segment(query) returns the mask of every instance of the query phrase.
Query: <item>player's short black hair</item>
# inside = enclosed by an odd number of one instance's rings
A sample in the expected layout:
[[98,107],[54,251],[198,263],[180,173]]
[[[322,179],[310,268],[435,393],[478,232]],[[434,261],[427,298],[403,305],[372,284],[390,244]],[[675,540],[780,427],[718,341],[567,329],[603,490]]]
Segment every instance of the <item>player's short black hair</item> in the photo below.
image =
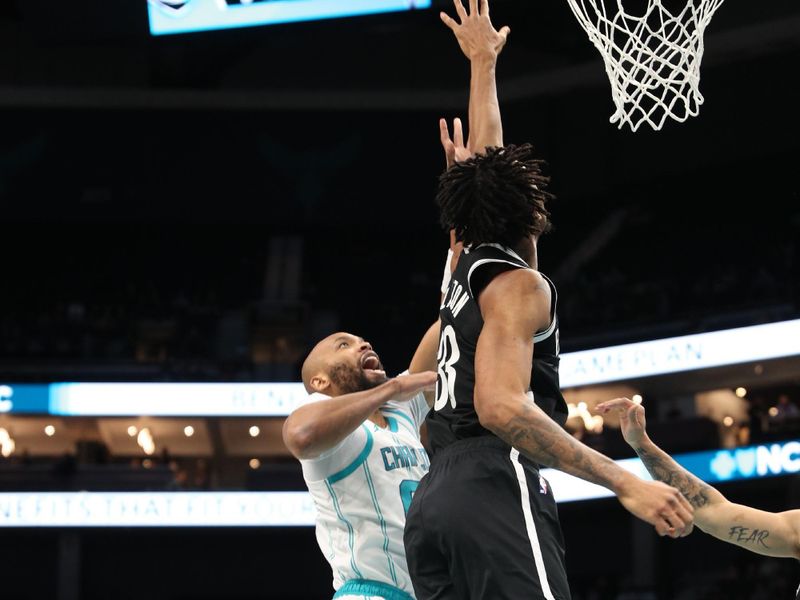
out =
[[477,245],[483,243],[496,243],[513,248],[523,240],[533,235],[539,236],[550,229],[549,213],[545,204],[554,197],[545,189],[550,179],[541,172],[545,162],[534,158],[532,145],[525,145],[488,148],[485,155],[478,155],[452,166],[440,176],[436,200],[440,210],[440,221],[445,230],[455,230],[456,239],[467,245]]

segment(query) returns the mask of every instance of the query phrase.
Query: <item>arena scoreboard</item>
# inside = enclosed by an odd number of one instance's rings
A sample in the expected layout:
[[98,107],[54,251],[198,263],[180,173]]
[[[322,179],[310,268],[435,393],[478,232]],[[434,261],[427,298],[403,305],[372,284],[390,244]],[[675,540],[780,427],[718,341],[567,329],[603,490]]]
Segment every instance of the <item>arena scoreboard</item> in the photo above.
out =
[[430,8],[432,0],[148,0],[150,33],[155,36],[267,25],[327,19]]

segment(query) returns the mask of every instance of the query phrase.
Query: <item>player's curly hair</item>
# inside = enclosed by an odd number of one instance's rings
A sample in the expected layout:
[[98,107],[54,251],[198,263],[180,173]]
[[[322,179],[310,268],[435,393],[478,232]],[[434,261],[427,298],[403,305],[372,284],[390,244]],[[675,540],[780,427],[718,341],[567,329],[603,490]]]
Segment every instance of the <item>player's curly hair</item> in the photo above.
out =
[[436,200],[440,210],[440,221],[445,230],[455,230],[456,239],[467,245],[477,245],[483,243],[496,243],[513,248],[524,239],[547,232],[551,227],[546,203],[554,197],[545,189],[550,179],[541,172],[546,163],[533,157],[533,148],[529,143],[524,145],[487,148],[486,154],[475,156],[448,169],[440,177]]

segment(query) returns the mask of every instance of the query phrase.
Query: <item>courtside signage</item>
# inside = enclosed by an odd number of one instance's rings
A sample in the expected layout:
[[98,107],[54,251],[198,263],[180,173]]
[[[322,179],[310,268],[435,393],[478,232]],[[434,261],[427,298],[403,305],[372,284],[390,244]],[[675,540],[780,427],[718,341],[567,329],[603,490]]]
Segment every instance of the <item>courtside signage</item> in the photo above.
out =
[[[0,384],[0,413],[46,414],[70,416],[286,416],[307,398],[301,383],[236,384],[232,383],[100,383]],[[800,355],[800,320],[789,321],[562,354],[560,368],[560,380],[563,388],[625,380]]]
[[561,360],[559,372],[562,387],[566,388],[592,384],[613,382],[645,377],[800,355],[800,320],[788,321],[623,345],[563,354]]
[[[315,509],[310,495],[305,492],[142,492],[120,493],[88,492],[16,493],[0,493],[0,527],[266,527],[313,526],[315,522]],[[674,460],[710,484],[737,480],[762,478],[800,472],[800,439],[783,443],[676,455]],[[606,498],[614,495],[608,490],[553,469],[542,469],[539,485],[540,494],[552,489],[557,503]],[[652,480],[642,462],[635,458],[614,461],[640,478]]]

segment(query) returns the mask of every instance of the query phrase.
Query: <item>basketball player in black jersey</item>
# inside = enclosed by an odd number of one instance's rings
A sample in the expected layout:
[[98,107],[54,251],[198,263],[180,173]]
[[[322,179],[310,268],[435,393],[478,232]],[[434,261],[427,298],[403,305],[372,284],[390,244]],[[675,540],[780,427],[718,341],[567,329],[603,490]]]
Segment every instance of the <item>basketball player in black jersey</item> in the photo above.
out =
[[[404,538],[410,572],[418,600],[513,599],[569,600],[570,596],[564,565],[564,550],[555,502],[549,484],[538,474],[539,465],[556,468],[613,490],[625,508],[654,526],[660,535],[681,536],[691,531],[692,507],[677,490],[660,482],[644,482],[576,440],[562,428],[568,412],[559,387],[557,296],[554,284],[537,270],[537,238],[548,229],[546,180],[529,146],[503,148],[496,88],[479,81],[494,77],[500,35],[490,22],[487,0],[470,0],[469,12],[456,0],[459,22],[442,15],[472,64],[472,90],[489,89],[493,97],[482,101],[497,108],[492,141],[484,128],[476,135],[483,143],[468,149],[479,154],[453,165],[441,176],[438,197],[442,223],[464,245],[440,310],[437,396],[426,421],[432,458],[431,470],[418,487],[409,511]],[[457,156],[454,140],[443,140],[449,156]],[[474,99],[470,96],[470,126]]]
[[[625,440],[636,452],[654,479],[673,485],[688,499],[695,509],[694,521],[700,529],[716,538],[762,555],[800,559],[800,510],[792,510],[775,513],[763,511],[728,501],[719,491],[704,482],[682,467],[652,441],[646,433],[645,408],[626,398],[620,398],[597,405],[597,412],[604,413],[614,410],[619,412],[622,432]],[[800,588],[796,596],[800,600]]]

